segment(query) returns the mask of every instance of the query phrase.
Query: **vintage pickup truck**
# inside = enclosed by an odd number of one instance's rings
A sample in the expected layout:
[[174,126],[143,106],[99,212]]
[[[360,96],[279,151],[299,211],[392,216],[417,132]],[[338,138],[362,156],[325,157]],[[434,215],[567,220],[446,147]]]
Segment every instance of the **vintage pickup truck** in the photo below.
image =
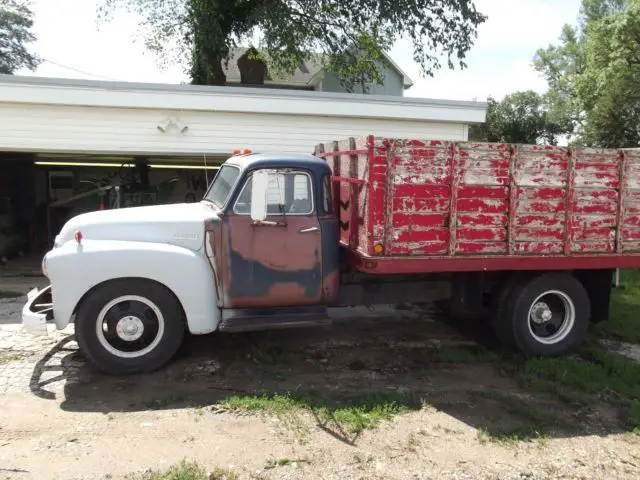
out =
[[44,333],[49,320],[61,329],[74,320],[78,346],[95,365],[107,373],[124,374],[157,370],[173,357],[187,332],[201,334],[329,324],[328,307],[401,302],[439,302],[454,316],[486,311],[483,320],[505,344],[531,356],[560,355],[578,345],[591,323],[608,318],[613,269],[640,266],[640,151],[604,150],[370,137],[318,145],[312,155],[236,154],[223,163],[201,202],[100,211],[79,215],[65,224],[41,265],[51,285],[31,292],[23,311],[23,326]]

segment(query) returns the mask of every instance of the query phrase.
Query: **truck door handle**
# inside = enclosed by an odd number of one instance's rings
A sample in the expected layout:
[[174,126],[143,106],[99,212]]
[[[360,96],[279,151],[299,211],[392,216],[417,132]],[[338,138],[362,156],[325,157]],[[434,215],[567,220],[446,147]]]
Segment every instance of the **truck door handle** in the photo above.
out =
[[315,232],[319,230],[319,227],[315,226],[311,227],[305,228],[299,230],[299,233],[306,233]]

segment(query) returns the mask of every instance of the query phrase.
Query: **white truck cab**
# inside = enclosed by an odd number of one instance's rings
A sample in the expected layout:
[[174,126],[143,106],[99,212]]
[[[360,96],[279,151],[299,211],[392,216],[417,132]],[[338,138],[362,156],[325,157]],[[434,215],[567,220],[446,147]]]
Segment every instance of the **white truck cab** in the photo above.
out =
[[[51,285],[29,292],[23,311],[23,326],[30,331],[46,334],[48,321],[63,330],[73,319],[79,348],[102,370],[109,373],[122,374],[154,370],[166,363],[178,349],[185,333],[206,334],[217,330],[240,331],[292,323],[301,324],[327,321],[324,299],[330,301],[334,292],[323,279],[330,276],[336,284],[337,254],[337,219],[330,226],[323,205],[330,203],[319,186],[322,179],[331,175],[327,163],[313,156],[261,155],[233,156],[223,164],[201,202],[108,210],[81,214],[68,221],[56,237],[53,248],[43,257],[42,268]],[[321,265],[321,223],[325,231],[325,245],[331,250]],[[289,256],[288,273],[277,270],[282,255]],[[278,315],[255,315],[265,307],[277,307]],[[260,251],[246,244],[249,234],[260,237],[255,243]],[[270,212],[269,195],[276,200],[277,213]],[[296,278],[306,287],[302,293],[295,287]],[[291,307],[291,315],[282,314],[282,307]]]

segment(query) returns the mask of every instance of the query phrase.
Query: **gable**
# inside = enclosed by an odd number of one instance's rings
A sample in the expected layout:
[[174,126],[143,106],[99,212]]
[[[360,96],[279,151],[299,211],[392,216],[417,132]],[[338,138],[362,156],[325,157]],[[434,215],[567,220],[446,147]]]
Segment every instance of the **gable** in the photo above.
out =
[[[310,59],[302,63],[292,76],[285,78],[274,78],[269,72],[265,80],[265,84],[285,84],[297,86],[313,86],[320,82],[323,76],[324,70],[320,62]],[[228,83],[240,83],[241,79],[240,71],[237,64],[238,60],[250,49],[247,48],[236,48],[232,50],[227,66],[223,63],[223,67]],[[405,90],[409,88],[414,84],[411,79],[393,60],[386,52],[383,52],[385,58],[393,70],[397,71],[403,80],[403,86]]]

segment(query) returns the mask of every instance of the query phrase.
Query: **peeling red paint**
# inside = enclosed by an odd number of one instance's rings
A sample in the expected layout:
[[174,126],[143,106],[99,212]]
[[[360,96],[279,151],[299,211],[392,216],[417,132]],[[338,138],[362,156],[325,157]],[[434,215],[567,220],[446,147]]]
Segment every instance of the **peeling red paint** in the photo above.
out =
[[341,160],[330,162],[335,176],[357,180],[339,182],[340,220],[348,225],[343,232],[342,240],[363,254],[373,256],[374,244],[382,243],[386,256],[428,256],[449,258],[460,255],[537,256],[570,256],[574,253],[640,253],[640,150],[599,149],[493,143],[453,142],[435,140],[367,137],[349,142],[336,142],[325,146],[325,151],[338,150]]

